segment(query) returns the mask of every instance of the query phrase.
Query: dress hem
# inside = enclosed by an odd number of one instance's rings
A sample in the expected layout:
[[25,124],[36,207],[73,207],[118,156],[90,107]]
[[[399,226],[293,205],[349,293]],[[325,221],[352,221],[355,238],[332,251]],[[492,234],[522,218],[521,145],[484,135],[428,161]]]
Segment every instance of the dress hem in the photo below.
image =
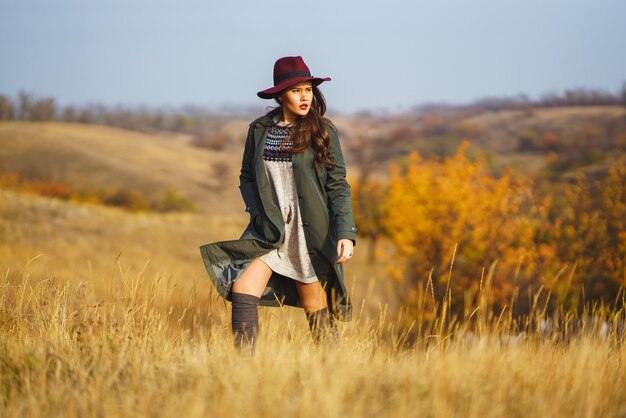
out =
[[[263,259],[265,255],[257,258],[269,267],[273,272],[281,275],[295,281],[302,283],[308,284],[312,283],[319,282],[319,278],[315,275],[307,278],[300,278],[292,277],[295,275],[285,271],[280,271],[272,267],[267,261]],[[292,269],[292,273],[296,273],[293,271]]]

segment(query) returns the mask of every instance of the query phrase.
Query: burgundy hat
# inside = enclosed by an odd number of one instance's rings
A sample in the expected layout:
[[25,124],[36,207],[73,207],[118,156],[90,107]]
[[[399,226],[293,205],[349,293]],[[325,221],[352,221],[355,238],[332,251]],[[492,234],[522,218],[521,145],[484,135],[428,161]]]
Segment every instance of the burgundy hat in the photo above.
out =
[[295,57],[285,57],[279,58],[275,63],[273,77],[275,86],[259,92],[257,94],[260,98],[269,99],[276,97],[277,94],[291,86],[302,82],[311,81],[313,85],[317,86],[324,81],[330,81],[332,78],[327,78],[312,77],[309,69],[300,55]]

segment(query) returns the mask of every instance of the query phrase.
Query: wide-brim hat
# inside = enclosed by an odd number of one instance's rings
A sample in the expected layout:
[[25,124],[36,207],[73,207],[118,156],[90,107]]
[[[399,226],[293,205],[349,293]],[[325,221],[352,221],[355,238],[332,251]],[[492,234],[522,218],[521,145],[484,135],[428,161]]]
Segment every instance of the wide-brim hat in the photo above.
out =
[[325,81],[329,81],[332,79],[328,77],[321,78],[319,77],[313,77],[308,67],[300,55],[293,57],[284,57],[280,58],[275,62],[273,75],[274,81],[274,86],[257,93],[260,98],[269,99],[276,97],[281,92],[291,86],[304,82],[309,81],[316,86]]

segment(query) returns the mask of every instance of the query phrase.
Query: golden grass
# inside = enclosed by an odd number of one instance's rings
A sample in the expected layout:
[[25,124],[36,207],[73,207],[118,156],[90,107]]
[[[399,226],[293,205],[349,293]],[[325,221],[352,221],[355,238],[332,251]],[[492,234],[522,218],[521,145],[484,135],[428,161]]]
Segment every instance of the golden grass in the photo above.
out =
[[[0,416],[5,417],[158,417],[252,416],[345,417],[620,417],[626,416],[626,351],[621,334],[612,326],[604,336],[593,326],[577,332],[562,327],[546,333],[539,326],[544,317],[539,307],[526,322],[516,325],[512,318],[487,315],[487,297],[481,298],[469,320],[452,320],[444,309],[445,302],[433,313],[422,311],[416,322],[393,309],[394,302],[383,299],[380,270],[365,263],[364,250],[346,275],[354,280],[355,321],[340,324],[342,340],[338,349],[313,346],[301,309],[260,308],[260,340],[254,357],[241,356],[232,348],[228,306],[212,290],[196,249],[200,243],[237,236],[243,225],[242,218],[214,218],[199,214],[168,215],[140,214],[0,191]],[[610,326],[624,321],[623,312],[603,313]]]
[[27,265],[14,281],[6,277],[0,290],[1,309],[0,314],[0,401],[3,417],[46,416],[186,416],[276,416],[329,417],[430,416],[505,417],[516,416],[619,417],[626,413],[625,370],[626,350],[613,335],[604,340],[588,332],[565,344],[549,337],[505,340],[505,330],[491,322],[489,330],[477,338],[459,337],[459,344],[436,334],[426,335],[412,347],[404,345],[402,332],[393,332],[393,322],[359,317],[355,324],[341,324],[343,339],[337,350],[313,346],[303,322],[298,323],[294,310],[262,309],[260,342],[254,357],[241,356],[232,348],[226,309],[212,314],[209,307],[189,298],[182,314],[166,308],[170,300],[178,299],[176,287],[158,275],[152,282],[147,277],[127,275],[123,271],[109,280],[109,292],[96,295],[90,285],[30,277]]

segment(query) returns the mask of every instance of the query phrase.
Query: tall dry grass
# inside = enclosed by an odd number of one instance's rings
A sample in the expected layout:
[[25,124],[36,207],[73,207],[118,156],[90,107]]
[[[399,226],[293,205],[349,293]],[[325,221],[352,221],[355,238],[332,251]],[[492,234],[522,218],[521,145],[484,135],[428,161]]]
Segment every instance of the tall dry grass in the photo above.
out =
[[313,345],[302,310],[290,308],[260,308],[260,339],[254,356],[240,356],[232,347],[228,306],[211,290],[197,254],[197,243],[230,237],[241,227],[237,222],[194,214],[176,215],[129,214],[119,210],[81,205],[0,191],[0,417],[203,417],[207,416],[392,417],[622,417],[626,415],[626,351],[623,332],[624,312],[610,306],[593,308],[581,316],[548,316],[539,297],[530,317],[520,320],[507,313],[493,314],[490,303],[490,274],[462,317],[450,315],[450,296],[436,301],[428,281],[411,311],[386,305],[373,276],[376,269],[366,264],[362,250],[348,275],[355,297],[355,320],[340,324],[341,344],[337,349]]
[[[311,341],[300,312],[294,309],[261,309],[261,335],[255,356],[242,356],[232,348],[227,309],[216,299],[200,305],[191,293],[182,311],[176,313],[169,301],[177,299],[178,288],[164,276],[146,277],[140,272],[129,275],[121,265],[104,296],[88,284],[30,276],[28,264],[16,275],[4,269],[0,297],[0,401],[2,417],[109,416],[133,417],[156,416],[297,416],[333,417],[337,416],[496,417],[526,416],[557,417],[620,417],[626,415],[626,351],[619,329],[609,326],[605,334],[593,326],[576,332],[559,329],[547,332],[531,324],[512,335],[507,322],[484,314],[478,321],[449,322],[442,307],[411,342],[401,318],[372,317],[360,313],[354,322],[341,325],[342,342],[338,348],[316,347]],[[615,312],[605,319],[618,319],[622,313]]]

